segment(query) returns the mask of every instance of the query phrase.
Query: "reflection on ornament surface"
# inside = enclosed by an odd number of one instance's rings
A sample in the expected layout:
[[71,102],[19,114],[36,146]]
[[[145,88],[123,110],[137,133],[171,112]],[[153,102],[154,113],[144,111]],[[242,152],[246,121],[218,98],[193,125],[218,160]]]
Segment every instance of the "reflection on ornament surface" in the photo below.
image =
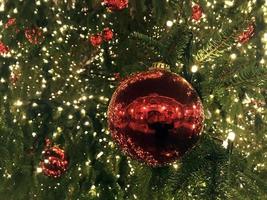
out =
[[146,72],[142,72],[129,77],[120,84],[113,96],[110,103],[108,113],[109,127],[113,137],[118,143],[124,152],[132,157],[142,161],[151,166],[160,166],[171,162],[179,158],[190,149],[191,149],[198,140],[203,126],[204,116],[201,102],[196,92],[186,80],[175,74],[162,70],[153,70]]

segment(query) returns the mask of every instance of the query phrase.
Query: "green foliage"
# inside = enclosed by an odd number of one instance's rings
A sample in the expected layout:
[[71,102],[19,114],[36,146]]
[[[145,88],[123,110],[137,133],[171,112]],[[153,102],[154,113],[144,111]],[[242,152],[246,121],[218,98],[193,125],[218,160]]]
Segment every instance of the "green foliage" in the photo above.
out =
[[188,30],[187,30],[185,26],[177,25],[175,25],[172,29],[168,30],[160,39],[151,37],[148,36],[140,33],[133,33],[131,37],[135,38],[141,42],[144,47],[151,47],[149,51],[155,51],[153,52],[157,55],[153,55],[157,58],[152,59],[156,62],[161,61],[172,66],[176,66],[177,63],[183,61],[186,52],[186,48],[188,44],[190,41],[190,34]]
[[[210,77],[210,80],[203,80],[202,85],[203,91],[201,92],[205,95],[213,94],[217,93],[224,92],[225,88],[233,87],[236,88],[247,88],[266,87],[266,74],[267,72],[265,67],[263,66],[244,66],[240,65],[235,67],[229,66],[230,67],[224,66],[220,67],[219,70],[215,70],[214,73],[214,77]],[[259,93],[257,92],[257,96],[259,96]]]
[[[257,1],[249,8],[250,1],[235,1],[232,6],[226,5],[226,1],[209,2],[204,0],[198,1],[205,15],[199,22],[192,21],[192,3],[184,0],[156,0],[150,1],[130,0],[128,9],[110,12],[97,0],[82,1],[78,0],[24,1],[5,1],[5,10],[0,13],[3,25],[10,18],[16,18],[16,26],[5,29],[1,24],[1,40],[13,50],[10,58],[0,56],[0,199],[20,200],[29,199],[87,199],[102,199],[106,200],[121,199],[159,200],[228,199],[267,199],[266,139],[267,119],[266,107],[267,99],[267,70],[260,60],[265,59],[265,51],[261,38],[266,28],[264,21],[263,0]],[[151,168],[125,156],[114,143],[107,129],[106,114],[109,99],[119,81],[115,80],[113,74],[117,72],[123,77],[134,72],[148,69],[155,62],[163,62],[170,65],[173,72],[179,73],[191,83],[200,94],[205,110],[206,119],[202,137],[197,146],[173,165],[156,168]],[[69,166],[67,172],[57,180],[36,172],[40,161],[46,138],[51,138],[55,144],[65,149],[69,158]],[[115,35],[113,40],[102,44],[99,48],[91,46],[87,38],[92,34],[100,33],[105,27],[113,28]],[[45,40],[34,46],[25,38],[24,29],[38,26],[47,29],[43,33]],[[236,38],[252,21],[256,26],[256,34],[248,43],[241,46],[236,46]],[[226,148],[221,147],[230,130],[236,132],[236,140]],[[13,66],[18,66],[21,76],[14,84],[9,80]],[[195,73],[190,72],[190,68],[195,63],[200,69]],[[171,28],[165,26],[168,20],[175,22]],[[234,52],[236,59],[229,59]],[[23,105],[15,105],[19,99]]]
[[[195,62],[197,65],[201,65],[206,62],[211,62],[215,60],[217,58],[221,56],[234,45],[236,45],[237,41],[237,35],[242,33],[242,30],[244,30],[248,24],[242,22],[242,23],[238,25],[236,23],[234,27],[227,28],[230,30],[223,30],[223,33],[217,34],[219,35],[215,38],[211,38],[205,48],[198,51],[195,57]],[[245,26],[243,25],[246,24]]]
[[232,86],[240,86],[240,85],[244,86],[249,85],[250,87],[253,86],[260,86],[266,84],[267,71],[266,67],[260,66],[248,66],[250,67],[246,67],[238,72],[235,76],[230,78],[227,81],[227,76],[226,79],[224,82],[227,86],[231,85]]

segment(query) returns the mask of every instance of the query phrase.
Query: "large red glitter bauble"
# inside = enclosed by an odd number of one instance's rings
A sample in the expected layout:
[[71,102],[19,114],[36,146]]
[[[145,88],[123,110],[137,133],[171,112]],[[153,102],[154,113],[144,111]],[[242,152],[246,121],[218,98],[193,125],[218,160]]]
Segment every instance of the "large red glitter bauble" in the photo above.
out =
[[108,118],[109,128],[112,136],[126,154],[151,166],[158,166],[165,165],[181,157],[196,144],[202,131],[204,118],[202,103],[196,92],[193,88],[185,79],[178,75],[164,70],[156,69],[150,71],[138,73],[122,81],[113,95],[108,110]]
[[43,152],[43,159],[40,163],[40,165],[42,169],[42,171],[45,175],[56,178],[61,176],[67,169],[69,163],[64,151],[64,150],[56,146],[49,146],[52,144],[48,144],[46,148]]
[[103,0],[104,5],[110,10],[112,11],[121,10],[122,10],[128,7],[128,0]]

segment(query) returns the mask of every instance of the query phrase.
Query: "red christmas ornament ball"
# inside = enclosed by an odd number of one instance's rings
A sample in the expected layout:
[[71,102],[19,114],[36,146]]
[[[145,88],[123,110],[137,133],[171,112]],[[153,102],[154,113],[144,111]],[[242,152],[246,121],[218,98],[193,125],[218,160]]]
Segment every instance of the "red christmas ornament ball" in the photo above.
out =
[[49,146],[51,145],[49,141],[46,148],[43,152],[43,159],[40,163],[41,169],[42,167],[42,172],[47,176],[55,178],[60,177],[67,169],[69,163],[64,151],[64,150],[56,146]]
[[1,55],[6,54],[10,51],[9,47],[4,44],[4,43],[0,41],[0,53]]
[[108,110],[108,122],[110,131],[114,139],[125,153],[131,157],[141,161],[151,166],[160,166],[165,165],[181,157],[196,144],[202,131],[204,118],[202,103],[196,92],[188,82],[180,76],[164,70],[157,69],[152,71],[138,73],[125,79],[120,84],[113,95]]
[[122,10],[128,7],[128,0],[104,0],[104,2],[103,0],[104,4],[109,10],[114,11]]
[[197,4],[195,4],[192,8],[192,19],[196,21],[199,21],[201,19],[203,12],[201,6]]
[[102,43],[102,39],[101,35],[97,34],[95,35],[90,36],[90,38],[89,39],[91,44],[96,47],[97,46],[101,45]]
[[4,28],[6,28],[7,30],[7,28],[16,24],[16,19],[14,18],[9,18],[4,26]]
[[105,41],[109,41],[113,39],[113,31],[109,28],[105,28],[102,33],[102,36]]
[[25,30],[24,34],[25,32],[25,35],[26,39],[31,43],[36,45],[37,44],[41,43],[44,39],[42,30],[37,27],[33,28],[29,29],[29,28]]
[[8,34],[7,35],[11,38],[15,38],[16,36],[20,31],[18,27],[16,25],[16,19],[14,18],[9,18],[5,24],[4,25],[4,29],[8,30]]

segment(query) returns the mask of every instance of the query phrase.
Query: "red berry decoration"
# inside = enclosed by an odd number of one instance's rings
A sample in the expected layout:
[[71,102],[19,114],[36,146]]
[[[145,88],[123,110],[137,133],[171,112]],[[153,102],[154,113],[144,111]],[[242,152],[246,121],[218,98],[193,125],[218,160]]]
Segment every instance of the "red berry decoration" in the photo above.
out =
[[102,39],[101,35],[98,34],[90,36],[90,41],[92,45],[96,47],[97,46],[101,45],[102,43]]
[[104,4],[109,10],[114,11],[122,10],[128,7],[128,0],[104,0],[104,2],[103,0]]
[[4,44],[4,43],[0,41],[0,54],[3,55],[8,53],[9,51],[9,47]]
[[237,37],[239,38],[237,38],[239,43],[243,44],[247,42],[254,36],[255,32],[255,27],[252,23],[251,25],[249,25],[247,29],[242,33]]
[[199,21],[201,19],[203,12],[201,6],[197,4],[195,4],[192,8],[192,19],[196,21]]
[[105,28],[102,33],[102,36],[105,41],[109,41],[113,39],[113,31],[109,28]]
[[31,29],[26,29],[25,32],[25,36],[29,42],[36,45],[36,44],[40,44],[44,39],[42,30],[38,28],[33,28]]
[[47,141],[46,148],[43,152],[43,159],[40,163],[41,169],[42,167],[42,172],[47,176],[53,177],[56,178],[61,176],[67,169],[69,163],[66,157],[64,150],[63,150],[56,146],[51,146],[51,143],[48,139]]
[[202,103],[196,92],[193,88],[185,79],[178,75],[161,69],[155,69],[150,71],[138,73],[127,78],[121,82],[112,97],[108,110],[108,118],[109,128],[114,139],[125,153],[131,157],[143,162],[151,166],[160,166],[165,165],[181,157],[196,144],[202,131],[204,118]]

